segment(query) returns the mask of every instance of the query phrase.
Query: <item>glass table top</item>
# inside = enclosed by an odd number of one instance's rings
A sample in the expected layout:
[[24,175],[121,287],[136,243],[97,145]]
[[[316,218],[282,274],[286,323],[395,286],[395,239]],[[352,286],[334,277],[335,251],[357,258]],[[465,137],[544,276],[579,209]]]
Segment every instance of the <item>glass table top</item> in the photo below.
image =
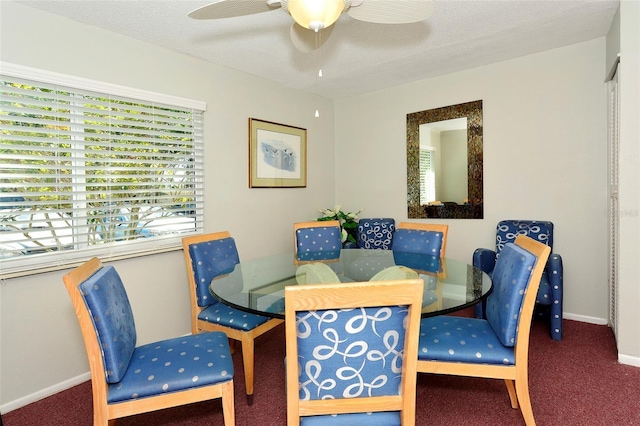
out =
[[217,277],[211,282],[210,289],[213,295],[222,302],[245,311],[277,318],[284,318],[284,287],[291,285],[298,285],[307,281],[295,277],[299,266],[315,262],[325,263],[337,275],[338,279],[346,285],[350,282],[367,281],[382,270],[397,265],[409,267],[419,273],[424,282],[422,317],[444,314],[468,307],[486,298],[492,290],[492,282],[489,276],[479,269],[467,263],[447,258],[442,261],[434,256],[394,253],[388,250],[342,249],[339,259],[304,262],[295,261],[294,253],[283,254],[263,257],[239,263],[230,274]]

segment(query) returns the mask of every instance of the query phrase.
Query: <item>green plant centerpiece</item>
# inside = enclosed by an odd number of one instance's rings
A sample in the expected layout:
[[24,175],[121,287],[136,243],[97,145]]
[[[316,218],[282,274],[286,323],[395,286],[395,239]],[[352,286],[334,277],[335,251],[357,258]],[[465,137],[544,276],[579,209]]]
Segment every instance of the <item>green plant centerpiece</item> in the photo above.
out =
[[354,213],[352,212],[343,212],[340,205],[336,205],[333,209],[319,209],[319,212],[324,215],[316,220],[321,221],[326,221],[337,220],[340,222],[341,230],[341,238],[343,247],[356,247],[357,245],[356,235],[358,223],[358,216],[364,210],[362,209]]

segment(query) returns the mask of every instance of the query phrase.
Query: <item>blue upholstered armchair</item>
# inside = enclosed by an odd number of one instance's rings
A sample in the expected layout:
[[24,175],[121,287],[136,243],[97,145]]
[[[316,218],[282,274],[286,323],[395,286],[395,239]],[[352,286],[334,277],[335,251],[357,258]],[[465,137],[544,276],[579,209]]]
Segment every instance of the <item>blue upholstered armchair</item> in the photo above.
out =
[[357,248],[370,249],[379,249],[390,250],[392,247],[393,238],[395,231],[395,220],[392,218],[363,218],[359,220],[356,234],[357,244]]
[[[496,246],[495,250],[483,248],[476,249],[473,255],[473,265],[492,275],[496,261],[499,257],[501,251],[506,244],[514,241],[517,235],[526,235],[549,246],[553,252],[553,223],[548,221],[522,220],[504,220],[498,223],[496,233]],[[539,311],[549,311],[550,321],[550,333],[552,338],[558,341],[562,339],[563,293],[563,267],[561,255],[552,252],[548,260],[537,295],[536,304],[544,307]],[[479,304],[476,308],[476,317],[484,317],[484,306]]]

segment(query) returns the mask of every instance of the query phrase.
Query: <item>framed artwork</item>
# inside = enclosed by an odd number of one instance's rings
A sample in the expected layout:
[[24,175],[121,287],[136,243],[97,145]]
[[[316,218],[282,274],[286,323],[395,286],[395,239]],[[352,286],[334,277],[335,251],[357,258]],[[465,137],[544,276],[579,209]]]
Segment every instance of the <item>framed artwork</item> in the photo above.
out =
[[306,129],[276,123],[250,118],[249,123],[249,188],[287,188],[306,187],[307,180],[306,167]]

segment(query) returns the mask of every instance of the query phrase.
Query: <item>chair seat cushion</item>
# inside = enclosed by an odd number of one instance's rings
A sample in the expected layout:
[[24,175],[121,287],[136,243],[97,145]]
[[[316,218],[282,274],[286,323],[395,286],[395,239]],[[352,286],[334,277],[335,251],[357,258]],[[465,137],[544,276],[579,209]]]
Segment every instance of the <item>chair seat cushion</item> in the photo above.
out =
[[120,382],[109,385],[108,392],[108,404],[175,392],[191,388],[205,386],[232,380],[234,373],[233,363],[227,337],[223,332],[206,332],[193,335],[166,340],[141,346],[136,348],[124,376]]
[[481,319],[450,316],[437,316],[429,318],[425,318],[421,320],[418,354],[419,361],[444,361],[486,364],[514,365],[514,350],[510,347],[504,347],[494,332],[488,321]]
[[361,413],[334,415],[325,415],[301,417],[300,426],[319,426],[328,425],[351,426],[373,425],[378,426],[396,426],[401,425],[400,412],[395,411],[391,412]]
[[296,280],[298,284],[341,283],[340,279],[334,271],[327,265],[323,263],[315,262],[314,263],[306,264],[299,266],[296,271]]
[[270,319],[265,316],[254,314],[234,308],[220,302],[217,302],[202,310],[198,316],[198,319],[212,323],[217,324],[244,331],[249,331],[266,322]]

